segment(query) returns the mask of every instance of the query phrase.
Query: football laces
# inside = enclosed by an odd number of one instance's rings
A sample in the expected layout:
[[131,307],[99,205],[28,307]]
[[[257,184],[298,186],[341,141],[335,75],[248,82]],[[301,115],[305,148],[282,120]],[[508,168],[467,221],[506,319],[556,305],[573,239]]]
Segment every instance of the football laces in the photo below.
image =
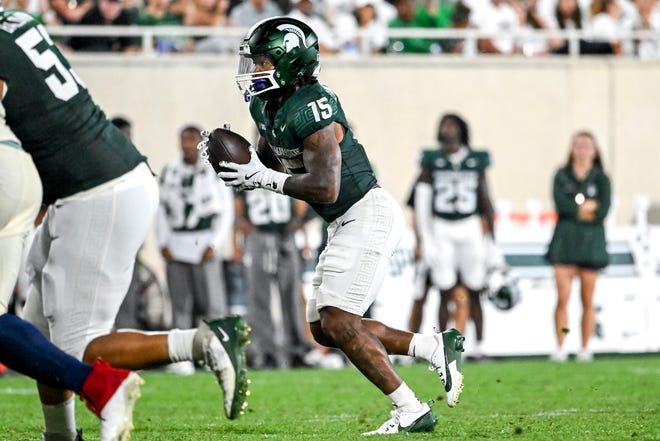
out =
[[208,139],[202,141],[197,145],[197,149],[200,153],[200,157],[203,159],[208,159],[209,154],[208,153]]

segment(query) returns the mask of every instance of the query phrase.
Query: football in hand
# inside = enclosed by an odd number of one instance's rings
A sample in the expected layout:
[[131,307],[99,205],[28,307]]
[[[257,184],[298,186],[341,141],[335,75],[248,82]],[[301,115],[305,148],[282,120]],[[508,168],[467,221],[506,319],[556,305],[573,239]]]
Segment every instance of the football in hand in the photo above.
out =
[[249,149],[250,143],[240,135],[233,131],[222,128],[216,128],[209,136],[207,146],[207,159],[214,169],[216,173],[223,171],[231,171],[228,169],[220,166],[219,163],[224,161],[242,164],[248,164],[251,158]]

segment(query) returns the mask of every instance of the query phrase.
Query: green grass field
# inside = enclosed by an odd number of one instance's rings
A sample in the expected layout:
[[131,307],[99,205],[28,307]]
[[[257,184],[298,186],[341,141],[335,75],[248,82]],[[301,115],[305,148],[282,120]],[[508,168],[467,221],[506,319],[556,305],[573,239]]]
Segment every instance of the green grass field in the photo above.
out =
[[[466,440],[494,439],[537,440],[660,440],[660,355],[654,356],[601,358],[586,364],[571,362],[556,364],[545,361],[504,361],[465,365],[465,388],[459,405],[453,409],[446,407],[438,378],[423,365],[399,367],[399,372],[422,400],[435,399],[434,410],[440,419],[434,433],[397,435],[411,439]],[[133,441],[304,440],[363,440],[362,432],[374,429],[389,417],[390,401],[368,383],[353,367],[335,371],[307,369],[283,371],[254,371],[250,373],[252,383],[248,410],[240,419],[233,421],[225,419],[221,409],[221,394],[211,373],[201,372],[187,378],[160,372],[143,372],[146,383],[136,407]],[[33,381],[19,376],[0,377],[0,441],[41,440],[42,417]],[[77,416],[87,441],[98,440],[98,423],[78,400]]]

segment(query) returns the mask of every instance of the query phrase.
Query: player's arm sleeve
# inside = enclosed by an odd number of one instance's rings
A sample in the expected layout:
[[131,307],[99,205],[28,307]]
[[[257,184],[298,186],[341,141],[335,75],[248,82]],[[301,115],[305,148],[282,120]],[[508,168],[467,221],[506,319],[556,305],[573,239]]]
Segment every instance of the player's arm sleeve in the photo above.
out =
[[291,112],[291,119],[288,124],[293,126],[295,133],[295,137],[302,143],[304,139],[315,133],[334,122],[341,123],[339,102],[334,94],[320,94],[317,99],[311,101],[306,105],[300,103],[295,112]]
[[597,202],[598,200],[598,206],[594,213],[597,221],[602,222],[606,217],[611,205],[611,184],[610,180],[607,175],[602,171],[597,181],[598,193]]
[[415,188],[415,219],[416,225],[422,244],[432,242],[432,211],[431,213],[433,191],[430,183],[424,182],[418,182]]
[[257,141],[256,150],[259,158],[266,167],[282,172],[283,168],[281,164],[273,152],[270,146],[267,141],[263,136],[259,136]]
[[564,185],[561,183],[564,179],[562,172],[558,171],[555,175],[553,181],[553,198],[557,212],[559,217],[570,218],[577,219],[578,206],[573,195],[563,190]]

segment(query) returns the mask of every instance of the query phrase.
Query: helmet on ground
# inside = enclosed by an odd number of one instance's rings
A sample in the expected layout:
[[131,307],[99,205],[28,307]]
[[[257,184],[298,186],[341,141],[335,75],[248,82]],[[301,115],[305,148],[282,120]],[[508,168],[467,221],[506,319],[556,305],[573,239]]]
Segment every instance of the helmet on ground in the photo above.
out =
[[509,269],[505,267],[492,269],[487,278],[486,293],[488,298],[494,305],[498,309],[505,311],[512,309],[520,300],[521,294],[517,279],[511,276]]
[[[304,23],[291,17],[274,17],[263,20],[256,24],[249,30],[240,47],[239,52],[240,59],[238,72],[236,79],[239,88],[248,102],[251,96],[261,95],[266,99],[285,89],[298,85],[304,78],[315,79],[320,71],[318,37],[312,29]],[[268,70],[256,69],[268,60],[273,67]]]

